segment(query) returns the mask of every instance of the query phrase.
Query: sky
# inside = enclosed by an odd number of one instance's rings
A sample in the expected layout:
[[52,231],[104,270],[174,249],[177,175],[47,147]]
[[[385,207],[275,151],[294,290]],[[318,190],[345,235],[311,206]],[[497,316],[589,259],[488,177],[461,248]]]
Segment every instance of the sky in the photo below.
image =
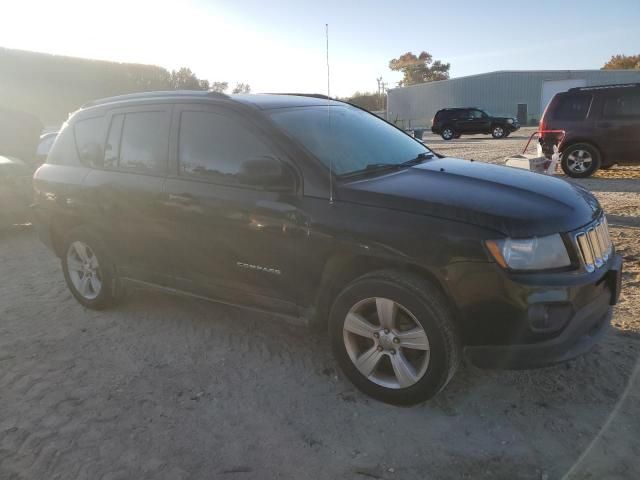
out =
[[464,0],[451,1],[331,0],[312,2],[301,0],[173,0],[55,0],[0,0],[2,15],[0,46],[49,53],[124,62],[155,64],[172,70],[187,65],[199,77],[213,81],[244,82],[250,84],[253,92],[327,92],[327,73],[325,24],[329,24],[330,95],[347,96],[357,91],[377,91],[376,77],[382,77],[391,89],[402,76],[388,69],[388,61],[410,50],[416,54],[425,49],[436,59],[451,63],[451,78],[497,70],[600,68],[613,54],[640,54],[640,0],[528,1],[487,2]]

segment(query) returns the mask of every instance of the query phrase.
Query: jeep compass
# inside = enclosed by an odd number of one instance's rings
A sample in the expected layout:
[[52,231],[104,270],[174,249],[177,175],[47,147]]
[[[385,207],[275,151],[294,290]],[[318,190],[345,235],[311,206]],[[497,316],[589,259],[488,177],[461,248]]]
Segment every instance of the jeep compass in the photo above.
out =
[[338,365],[355,386],[376,399],[395,404],[412,404],[432,397],[449,383],[464,355],[480,367],[527,368],[557,363],[586,352],[605,332],[620,291],[621,260],[610,241],[604,212],[590,192],[559,179],[511,168],[440,156],[396,127],[354,106],[325,98],[285,95],[231,95],[178,91],[135,94],[94,101],[72,114],[57,137],[46,162],[34,175],[36,225],[42,239],[60,259],[64,277],[73,296],[87,308],[100,309],[112,305],[126,287],[149,287],[244,307],[326,329]]

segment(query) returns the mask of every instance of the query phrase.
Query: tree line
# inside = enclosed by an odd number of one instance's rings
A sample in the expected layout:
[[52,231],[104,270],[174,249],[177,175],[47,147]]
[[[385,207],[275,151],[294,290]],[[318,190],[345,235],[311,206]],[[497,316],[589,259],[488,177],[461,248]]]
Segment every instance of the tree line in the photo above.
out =
[[36,116],[46,125],[57,125],[63,122],[69,114],[88,101],[109,96],[146,91],[179,89],[208,90],[219,92],[247,93],[251,91],[249,84],[241,83],[230,89],[227,81],[212,81],[198,78],[196,74],[186,67],[171,71],[159,66],[129,63],[123,63],[95,60],[0,48],[0,107],[29,113]]

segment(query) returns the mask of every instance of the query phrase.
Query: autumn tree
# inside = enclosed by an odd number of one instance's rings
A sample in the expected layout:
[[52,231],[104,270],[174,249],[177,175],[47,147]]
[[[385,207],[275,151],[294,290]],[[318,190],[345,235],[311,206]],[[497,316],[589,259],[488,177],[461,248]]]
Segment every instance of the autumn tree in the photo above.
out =
[[389,68],[394,71],[398,71],[403,73],[403,79],[398,84],[398,86],[405,86],[440,80],[444,80],[449,78],[450,63],[443,63],[439,60],[434,61],[432,55],[424,51],[417,56],[411,52],[408,52],[395,59],[392,59],[389,63]]
[[247,94],[251,92],[251,88],[249,84],[241,83],[237,83],[235,87],[233,88],[232,93],[235,94]]
[[636,55],[613,55],[609,61],[602,67],[603,70],[616,69],[640,69],[640,54]]

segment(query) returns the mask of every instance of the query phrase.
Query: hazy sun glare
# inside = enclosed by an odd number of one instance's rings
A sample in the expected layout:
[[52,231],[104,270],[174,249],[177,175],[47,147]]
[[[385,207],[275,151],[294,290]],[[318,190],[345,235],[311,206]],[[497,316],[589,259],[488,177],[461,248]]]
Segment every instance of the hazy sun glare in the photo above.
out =
[[7,2],[2,8],[3,26],[0,30],[0,46],[89,58],[160,65],[170,69],[186,66],[192,69],[198,76],[212,81],[249,82],[254,91],[326,91],[326,75],[324,60],[323,23],[318,24],[318,48],[297,48],[294,42],[284,42],[262,32],[247,21],[211,2],[204,6],[188,2],[172,2],[161,0],[114,0],[107,2],[68,0],[49,2],[23,0],[19,2]]

